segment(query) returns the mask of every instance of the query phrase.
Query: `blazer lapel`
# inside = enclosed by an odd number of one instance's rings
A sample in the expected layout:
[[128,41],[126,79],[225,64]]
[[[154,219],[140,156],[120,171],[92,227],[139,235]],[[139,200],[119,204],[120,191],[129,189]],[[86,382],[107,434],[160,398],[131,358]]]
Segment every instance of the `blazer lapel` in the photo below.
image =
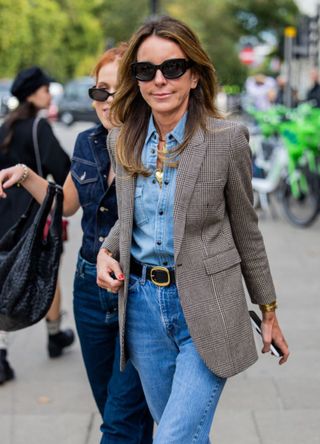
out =
[[176,262],[179,253],[184,233],[187,210],[201,166],[207,147],[204,136],[204,131],[200,128],[198,128],[191,140],[184,150],[180,157],[177,173],[175,198],[174,205],[174,258]]

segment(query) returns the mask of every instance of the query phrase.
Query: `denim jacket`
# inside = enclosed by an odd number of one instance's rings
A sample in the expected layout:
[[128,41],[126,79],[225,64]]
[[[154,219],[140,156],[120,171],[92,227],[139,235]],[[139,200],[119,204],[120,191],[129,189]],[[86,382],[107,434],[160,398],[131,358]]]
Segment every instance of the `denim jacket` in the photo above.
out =
[[110,168],[110,161],[106,145],[107,130],[100,124],[97,126],[87,130],[79,134],[76,141],[71,163],[71,174],[78,193],[80,204],[83,210],[83,214],[81,222],[83,233],[82,244],[80,253],[83,258],[92,263],[96,263],[96,257],[103,241],[117,220],[117,207],[115,185],[115,180],[108,189],[107,180]]

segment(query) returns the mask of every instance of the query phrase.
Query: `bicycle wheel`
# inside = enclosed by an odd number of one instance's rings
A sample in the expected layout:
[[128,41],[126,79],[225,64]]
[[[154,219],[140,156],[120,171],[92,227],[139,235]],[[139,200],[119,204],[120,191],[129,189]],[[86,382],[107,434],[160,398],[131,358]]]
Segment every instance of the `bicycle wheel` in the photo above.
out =
[[294,196],[292,192],[290,184],[286,181],[282,194],[281,199],[284,210],[285,213],[290,222],[297,226],[304,227],[310,226],[315,220],[319,212],[319,198],[313,187],[309,187],[309,191],[307,192],[300,190],[298,197]]

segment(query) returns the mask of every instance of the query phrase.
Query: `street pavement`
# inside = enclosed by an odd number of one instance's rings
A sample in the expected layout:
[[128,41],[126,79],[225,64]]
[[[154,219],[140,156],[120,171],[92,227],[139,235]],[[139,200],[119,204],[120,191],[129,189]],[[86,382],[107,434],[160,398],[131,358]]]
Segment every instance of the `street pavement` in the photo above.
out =
[[[275,357],[260,354],[259,362],[245,372],[230,379],[227,383],[217,410],[211,434],[212,444],[320,444],[320,279],[320,220],[309,229],[298,229],[288,224],[279,212],[279,218],[275,220],[268,215],[261,219],[260,225],[263,233],[277,291],[279,304],[278,317],[291,349],[291,355],[287,364],[280,367]],[[78,340],[60,359],[49,360],[46,350],[46,329],[43,321],[36,325],[10,335],[10,361],[16,372],[16,379],[0,387],[0,444],[98,444],[100,440],[100,419],[90,392],[81,357]],[[62,260],[61,277],[63,296],[63,307],[67,312],[63,322],[63,326],[74,326],[72,310],[72,283],[77,253],[81,237],[80,222],[81,214],[80,210],[70,221],[70,239],[65,245],[65,252]],[[85,128],[84,124],[79,124],[70,131],[57,124],[56,129],[65,147],[71,152],[76,132]],[[257,337],[257,347],[261,350],[261,340]]]

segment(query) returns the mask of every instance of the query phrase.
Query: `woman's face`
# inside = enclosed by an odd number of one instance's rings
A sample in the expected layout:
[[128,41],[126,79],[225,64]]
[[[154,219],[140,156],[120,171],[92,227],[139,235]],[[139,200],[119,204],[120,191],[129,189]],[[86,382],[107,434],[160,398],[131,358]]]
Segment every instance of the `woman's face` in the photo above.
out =
[[49,85],[44,85],[39,88],[31,95],[26,99],[29,102],[33,104],[36,108],[41,109],[45,109],[49,108],[51,101],[51,95],[49,91]]
[[[114,94],[117,83],[117,76],[119,61],[119,59],[115,59],[114,61],[106,64],[102,66],[97,77],[96,88],[105,88],[109,92]],[[105,102],[96,101],[96,99],[93,103],[97,114],[99,119],[104,127],[109,130],[112,126],[109,115],[111,104],[114,96],[110,96]]]
[[[153,79],[149,81],[138,81],[139,88],[142,96],[151,108],[155,118],[167,118],[176,120],[180,119],[187,109],[188,105],[190,90],[196,88],[198,80],[198,76],[189,69],[180,77],[176,79],[166,79],[160,70],[158,69]],[[178,44],[170,40],[153,35],[151,35],[143,41],[138,50],[137,55],[137,62],[150,62],[158,66],[165,61],[171,59],[188,59]]]

